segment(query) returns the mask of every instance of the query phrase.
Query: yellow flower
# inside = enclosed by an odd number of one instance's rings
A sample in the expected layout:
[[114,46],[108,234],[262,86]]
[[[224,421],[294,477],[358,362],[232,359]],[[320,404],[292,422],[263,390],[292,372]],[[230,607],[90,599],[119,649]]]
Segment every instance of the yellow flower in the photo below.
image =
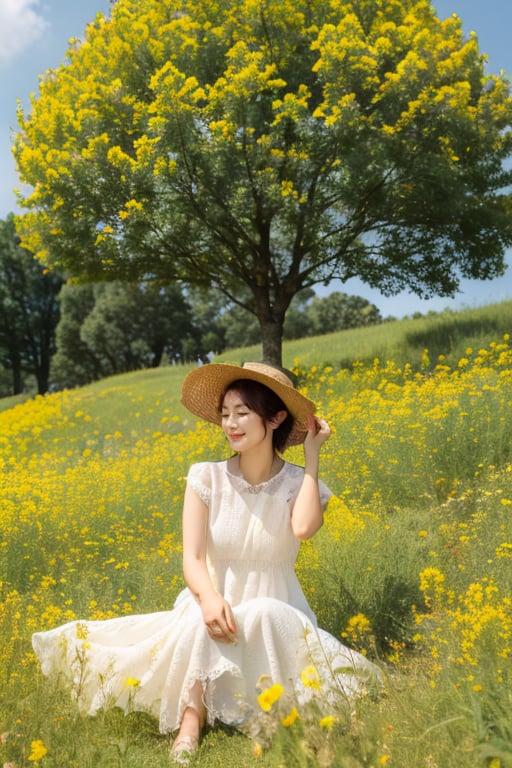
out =
[[324,716],[319,722],[320,727],[325,729],[328,730],[332,729],[333,726],[335,722],[335,720],[334,716]]
[[258,703],[262,710],[266,712],[269,712],[275,702],[279,700],[279,699],[283,693],[283,687],[279,684],[275,684],[265,690],[257,696]]
[[86,640],[88,635],[88,629],[86,625],[81,623],[77,623],[76,628],[76,635],[77,639],[82,640]]
[[320,691],[320,681],[317,670],[314,666],[310,666],[301,671],[301,679],[305,687],[314,688]]
[[286,717],[282,718],[281,722],[284,727],[289,727],[294,723],[298,716],[298,712],[296,708],[294,706],[291,711]]
[[44,744],[42,740],[36,740],[31,742],[31,752],[27,759],[30,761],[38,761],[42,759],[47,753],[47,749]]
[[350,618],[346,629],[345,636],[351,637],[353,639],[360,639],[363,635],[371,632],[371,624],[368,618],[363,613],[358,613]]
[[140,684],[140,680],[130,677],[129,676],[126,680],[126,685],[129,687],[138,688]]

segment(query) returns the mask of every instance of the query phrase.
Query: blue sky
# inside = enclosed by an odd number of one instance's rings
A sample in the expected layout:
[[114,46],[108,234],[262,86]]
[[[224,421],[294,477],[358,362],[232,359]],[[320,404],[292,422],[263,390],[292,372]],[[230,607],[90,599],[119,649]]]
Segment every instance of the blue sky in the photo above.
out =
[[[10,149],[12,129],[16,129],[16,105],[18,98],[24,106],[28,105],[30,92],[37,92],[39,75],[61,63],[65,56],[68,40],[73,37],[82,37],[87,24],[99,12],[108,13],[110,0],[0,0],[0,79],[2,108],[0,112],[0,218],[5,218],[8,212],[16,210],[16,200],[13,190],[18,182]],[[511,0],[434,0],[433,4],[442,19],[454,13],[461,17],[465,32],[475,31],[478,35],[480,51],[488,56],[488,70],[491,74],[503,71],[512,77],[512,4]],[[508,255],[509,270],[503,278],[491,281],[463,281],[459,294],[453,299],[440,298],[427,301],[421,300],[405,292],[395,297],[384,297],[377,291],[369,289],[357,280],[352,280],[345,284],[333,283],[329,288],[363,296],[377,305],[383,315],[400,317],[415,312],[439,311],[445,308],[472,307],[512,298],[512,251]]]

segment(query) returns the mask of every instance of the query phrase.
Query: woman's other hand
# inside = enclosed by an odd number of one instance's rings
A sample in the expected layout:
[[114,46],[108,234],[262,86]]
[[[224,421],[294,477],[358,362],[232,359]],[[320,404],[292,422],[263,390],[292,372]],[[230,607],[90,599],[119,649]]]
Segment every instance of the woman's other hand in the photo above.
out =
[[230,605],[218,592],[214,592],[202,600],[200,605],[203,615],[204,623],[208,631],[209,636],[214,640],[229,643],[237,643],[236,626],[232,610]]

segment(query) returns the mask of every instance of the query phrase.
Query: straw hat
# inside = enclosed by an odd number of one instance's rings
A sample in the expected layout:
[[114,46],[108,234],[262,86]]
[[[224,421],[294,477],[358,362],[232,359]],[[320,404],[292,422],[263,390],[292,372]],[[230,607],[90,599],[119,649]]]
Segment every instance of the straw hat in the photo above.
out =
[[181,402],[192,413],[214,424],[221,425],[221,413],[219,409],[219,402],[222,395],[233,382],[242,379],[247,379],[258,382],[268,387],[279,397],[295,421],[286,446],[296,445],[303,442],[308,431],[307,420],[309,414],[315,414],[316,405],[295,389],[292,381],[282,370],[269,364],[258,362],[247,362],[242,366],[226,363],[208,364],[193,370],[185,378],[182,388]]

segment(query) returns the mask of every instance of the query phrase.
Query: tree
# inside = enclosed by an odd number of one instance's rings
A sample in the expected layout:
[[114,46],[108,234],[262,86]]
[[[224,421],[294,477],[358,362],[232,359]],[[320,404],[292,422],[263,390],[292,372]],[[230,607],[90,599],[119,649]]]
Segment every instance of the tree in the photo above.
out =
[[207,361],[211,353],[220,353],[225,349],[226,345],[224,329],[219,325],[219,320],[226,308],[226,298],[220,291],[213,289],[206,289],[192,288],[187,291],[186,295],[187,301],[190,306],[195,330],[196,345],[193,351],[192,357]]
[[178,286],[164,287],[155,284],[124,284],[118,281],[93,285],[66,285],[61,293],[62,317],[57,330],[57,352],[52,363],[52,381],[58,386],[76,386],[107,376],[139,369],[160,366],[164,355],[173,360],[182,360],[184,349],[196,335],[189,306]]
[[[257,318],[240,304],[226,303],[226,298],[219,290],[200,291],[196,289],[188,294],[194,317],[194,326],[198,329],[201,340],[199,356],[204,356],[204,352],[213,351],[218,353],[225,350],[255,345],[260,342],[261,336]],[[287,339],[306,337],[311,334],[311,321],[307,313],[307,304],[316,294],[309,288],[302,291],[294,297],[287,312],[283,336]],[[248,296],[242,299],[243,304],[250,298]]]
[[235,304],[221,314],[217,321],[219,326],[223,332],[226,347],[230,349],[244,347],[258,344],[261,337],[257,321],[253,314],[249,313],[245,308]]
[[56,351],[51,362],[51,381],[53,386],[59,388],[80,386],[103,377],[101,363],[95,354],[82,339],[80,335],[81,326],[89,314],[93,310],[95,301],[93,285],[77,285],[70,284],[64,285],[59,295],[61,314],[60,320],[56,329]]
[[283,333],[285,339],[297,339],[306,337],[312,335],[311,322],[308,311],[309,304],[315,297],[315,293],[312,288],[307,288],[296,294],[292,300],[286,315],[284,326]]
[[258,318],[265,359],[280,363],[284,317],[293,297],[303,288],[356,276],[388,295],[406,288],[420,296],[453,295],[461,277],[491,278],[504,272],[504,250],[512,244],[512,219],[506,191],[512,177],[504,162],[511,154],[512,101],[506,77],[486,75],[475,34],[465,40],[458,16],[440,21],[428,0],[223,0],[117,0],[110,21],[100,16],[87,29],[85,43],[73,42],[66,63],[43,78],[28,115],[20,111],[15,153],[22,180],[34,189],[20,200],[28,210],[18,224],[24,243],[42,259],[85,279],[160,279],[214,287]]
[[378,308],[362,297],[349,295],[338,292],[334,292],[324,297],[315,297],[312,301],[307,310],[311,325],[311,333],[317,335],[352,328],[381,323],[382,319]]
[[20,246],[14,223],[14,217],[11,213],[6,220],[0,221],[0,362],[12,372],[12,393],[17,394],[22,393],[24,376],[28,374],[35,376],[38,394],[43,394],[48,390],[50,362],[54,350],[55,332],[59,317],[59,307],[57,299],[62,283],[61,277],[56,273],[50,273],[34,257],[30,252]]

